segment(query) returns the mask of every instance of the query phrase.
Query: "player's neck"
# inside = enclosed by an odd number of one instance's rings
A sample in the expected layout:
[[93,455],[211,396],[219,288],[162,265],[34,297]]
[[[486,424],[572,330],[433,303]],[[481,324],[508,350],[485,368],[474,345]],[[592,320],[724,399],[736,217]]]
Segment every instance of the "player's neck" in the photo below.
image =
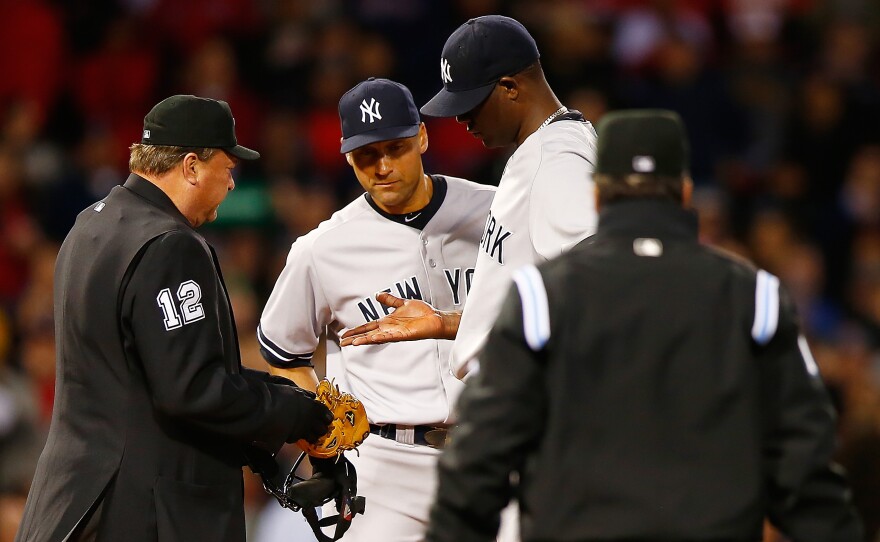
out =
[[565,108],[552,92],[548,99],[542,101],[540,105],[536,105],[532,110],[523,123],[523,127],[516,141],[516,145],[519,146],[532,134],[545,127],[561,114],[565,112]]
[[432,179],[428,175],[423,173],[421,182],[408,203],[405,207],[399,214],[405,214],[419,211],[426,207],[430,202],[432,198],[434,188]]
[[387,207],[380,205],[380,208],[388,214],[397,215],[403,215],[419,211],[426,207],[431,201],[434,189],[433,182],[430,176],[423,173],[421,181],[417,186],[408,200],[403,205],[392,207]]

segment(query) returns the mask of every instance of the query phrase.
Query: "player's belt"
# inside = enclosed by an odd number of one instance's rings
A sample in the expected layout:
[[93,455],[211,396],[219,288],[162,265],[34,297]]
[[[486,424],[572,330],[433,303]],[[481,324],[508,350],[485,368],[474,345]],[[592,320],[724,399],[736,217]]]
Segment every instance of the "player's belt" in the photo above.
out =
[[422,445],[437,448],[442,448],[445,444],[448,429],[446,427],[426,425],[384,424],[380,425],[376,424],[370,424],[370,432],[379,436],[405,444],[416,445]]

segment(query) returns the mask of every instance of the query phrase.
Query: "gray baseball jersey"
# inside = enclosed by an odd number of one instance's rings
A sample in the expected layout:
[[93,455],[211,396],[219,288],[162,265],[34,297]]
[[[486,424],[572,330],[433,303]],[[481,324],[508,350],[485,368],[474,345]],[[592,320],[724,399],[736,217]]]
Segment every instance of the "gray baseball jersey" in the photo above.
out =
[[[486,339],[510,284],[512,272],[520,266],[540,263],[559,255],[593,233],[597,224],[592,176],[596,153],[596,132],[588,121],[571,119],[555,121],[532,133],[516,150],[507,162],[482,235],[476,270],[467,306],[463,313],[453,351],[452,367],[458,377],[462,378],[475,367],[475,359]],[[569,112],[564,118],[569,119],[576,112]]]
[[468,295],[482,230],[496,188],[456,178],[434,176],[434,193],[430,204],[422,211],[394,217],[383,212],[364,194],[310,232],[295,241],[262,315],[257,333],[267,360],[280,368],[307,365],[325,327],[328,335],[327,372],[363,402],[371,423],[424,424],[448,422],[462,384],[453,375],[449,365],[452,340],[427,340],[339,349],[339,336],[347,330],[383,316],[392,311],[376,301],[375,294],[385,290],[401,298],[420,299],[442,310],[461,310]]

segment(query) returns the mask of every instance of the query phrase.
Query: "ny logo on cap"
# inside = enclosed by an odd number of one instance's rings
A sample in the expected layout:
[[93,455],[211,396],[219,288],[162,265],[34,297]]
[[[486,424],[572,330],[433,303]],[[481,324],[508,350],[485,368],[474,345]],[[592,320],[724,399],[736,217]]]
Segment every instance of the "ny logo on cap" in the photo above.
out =
[[450,74],[450,65],[445,58],[441,58],[441,77],[444,84],[447,84],[453,80]]
[[143,139],[149,139],[151,134],[150,130],[143,130]]
[[379,107],[380,103],[375,100],[375,98],[371,98],[369,105],[365,99],[361,102],[360,108],[362,115],[361,119],[362,123],[366,123],[366,116],[369,115],[369,122],[372,123],[377,119],[381,120],[382,116],[379,112]]

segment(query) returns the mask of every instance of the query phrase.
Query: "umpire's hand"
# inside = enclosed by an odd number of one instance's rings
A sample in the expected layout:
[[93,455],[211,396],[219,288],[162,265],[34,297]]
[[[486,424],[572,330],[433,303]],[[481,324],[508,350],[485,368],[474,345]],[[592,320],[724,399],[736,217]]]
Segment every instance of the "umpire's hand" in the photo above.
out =
[[298,387],[292,386],[297,392],[299,411],[298,415],[292,420],[291,429],[285,442],[291,443],[301,439],[314,443],[320,437],[327,433],[330,425],[334,418],[333,413],[323,404],[316,400],[315,393]]

